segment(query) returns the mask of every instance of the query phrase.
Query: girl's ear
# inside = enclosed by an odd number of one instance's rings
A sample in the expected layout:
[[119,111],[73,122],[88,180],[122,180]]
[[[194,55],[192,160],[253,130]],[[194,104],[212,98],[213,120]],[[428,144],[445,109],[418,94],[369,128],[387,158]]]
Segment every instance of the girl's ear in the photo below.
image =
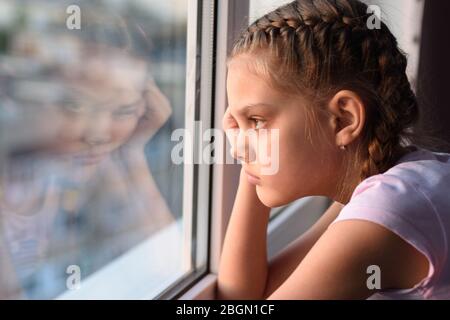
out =
[[341,90],[329,101],[329,110],[332,116],[332,124],[335,136],[335,141],[337,146],[348,145],[352,143],[362,132],[365,122],[365,105],[359,95],[352,91],[346,90]]

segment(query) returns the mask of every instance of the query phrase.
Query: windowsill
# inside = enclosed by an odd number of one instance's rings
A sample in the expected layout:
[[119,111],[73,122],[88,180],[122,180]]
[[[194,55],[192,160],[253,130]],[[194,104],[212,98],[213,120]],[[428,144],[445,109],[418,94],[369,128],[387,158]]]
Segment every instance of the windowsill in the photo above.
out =
[[68,290],[55,299],[152,299],[184,275],[189,271],[183,264],[183,236],[181,219],[177,221],[153,235],[148,239],[96,272],[84,279],[81,269],[81,284],[79,288],[74,290]]
[[217,279],[217,274],[210,273],[206,275],[191,288],[184,294],[177,300],[215,300],[215,294]]

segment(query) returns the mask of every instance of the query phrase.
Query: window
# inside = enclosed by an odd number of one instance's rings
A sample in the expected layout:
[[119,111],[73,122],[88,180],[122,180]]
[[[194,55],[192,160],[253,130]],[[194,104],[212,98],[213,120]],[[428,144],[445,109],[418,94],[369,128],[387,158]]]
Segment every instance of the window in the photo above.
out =
[[[194,195],[209,188],[208,167],[173,162],[173,148],[181,141],[173,140],[172,133],[177,129],[188,129],[202,117],[209,121],[211,115],[201,110],[200,100],[208,99],[210,74],[200,67],[203,57],[208,58],[211,44],[208,12],[212,14],[211,6],[200,1],[170,0],[108,0],[100,1],[0,0],[0,298],[52,299],[103,298],[155,298],[165,294],[184,281],[205,271],[206,265],[208,196],[200,205]],[[183,157],[190,158],[195,151],[185,147]],[[203,37],[196,34],[199,28],[206,33]]]

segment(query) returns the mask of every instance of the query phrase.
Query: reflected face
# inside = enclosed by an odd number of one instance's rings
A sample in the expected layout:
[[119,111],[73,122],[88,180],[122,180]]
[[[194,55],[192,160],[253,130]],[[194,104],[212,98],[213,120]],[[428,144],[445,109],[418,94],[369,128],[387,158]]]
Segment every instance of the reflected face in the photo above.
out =
[[[278,156],[279,162],[278,170],[275,174],[269,175],[262,174],[259,150],[255,150],[255,145],[247,145],[242,158],[253,152],[257,155],[252,163],[243,161],[242,165],[245,171],[256,177],[256,179],[250,177],[249,181],[256,185],[256,190],[259,198],[266,206],[273,207],[284,205],[304,196],[325,194],[333,178],[334,162],[333,149],[322,139],[332,139],[331,131],[319,136],[313,129],[309,138],[307,129],[308,121],[304,108],[309,107],[306,100],[299,96],[288,95],[272,88],[265,79],[256,75],[249,70],[247,57],[235,57],[229,66],[227,81],[227,92],[230,112],[240,130],[255,129],[263,128],[268,130],[279,129],[279,152]],[[320,128],[326,129],[326,118],[320,119]],[[275,146],[268,146],[269,151]]]
[[98,86],[89,87],[85,85],[73,88],[77,101],[70,101],[56,106],[60,122],[60,134],[52,149],[55,153],[73,157],[76,163],[83,165],[92,165],[99,162],[128,140],[136,128],[139,120],[144,112],[145,106],[143,97],[138,91],[130,89],[119,89],[110,87],[102,88]]
[[8,85],[0,93],[4,105],[9,103],[12,113],[18,115],[17,122],[24,128],[15,134],[18,138],[11,142],[11,149],[24,150],[38,153],[43,152],[62,156],[83,165],[91,165],[97,163],[130,139],[137,128],[140,120],[146,111],[146,102],[144,98],[145,85],[148,80],[147,76],[148,60],[135,56],[129,50],[93,42],[85,42],[75,38],[67,42],[69,38],[65,35],[61,39],[55,37],[55,43],[70,44],[70,50],[61,49],[66,60],[62,61],[60,56],[40,56],[38,51],[31,55],[23,48],[17,53],[31,68],[15,69],[16,65],[12,64],[11,69],[4,77]]
[[145,103],[142,88],[145,81],[146,71],[145,63],[122,54],[111,54],[111,58],[86,58],[84,62],[68,66],[63,70],[59,97],[55,101],[52,106],[53,112],[57,114],[58,122],[58,134],[53,140],[49,149],[53,153],[67,157],[81,165],[93,165],[98,163],[119,147],[128,141],[137,127],[139,120],[145,112]]

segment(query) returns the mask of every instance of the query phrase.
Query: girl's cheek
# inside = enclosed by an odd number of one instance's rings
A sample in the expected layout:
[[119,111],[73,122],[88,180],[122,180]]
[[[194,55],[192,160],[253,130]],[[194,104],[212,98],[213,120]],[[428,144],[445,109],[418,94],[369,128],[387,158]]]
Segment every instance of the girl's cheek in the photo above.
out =
[[258,165],[265,170],[262,174],[273,175],[278,171],[279,147],[279,134],[278,130],[253,130],[229,129],[226,132],[227,140],[231,147],[230,150],[231,155],[235,158],[245,159],[248,164],[254,164]]
[[61,144],[68,143],[66,144],[75,143],[79,143],[82,139],[82,137],[85,125],[84,119],[80,117],[74,117],[68,118],[64,117],[62,121],[58,124],[61,129],[58,136],[58,141]]
[[250,164],[254,164],[257,160],[256,154],[255,150],[257,150],[257,138],[255,134],[250,131],[237,128],[230,128],[225,131],[228,142],[230,146],[230,153],[233,158],[238,159]]
[[280,150],[279,129],[272,129],[270,130],[263,130],[259,132],[258,141],[258,161],[260,165],[261,175],[274,175],[278,173],[279,169]]
[[243,135],[238,138],[239,146],[243,156],[245,156],[246,162],[250,164],[258,164],[258,137],[255,131],[253,130],[245,130],[247,131],[242,130],[241,134]]
[[146,111],[146,108],[144,104],[140,104],[140,106],[138,107],[137,114],[139,120],[145,113]]
[[129,119],[120,121],[113,121],[112,127],[112,131],[113,143],[118,143],[120,144],[124,142],[132,135],[134,131],[137,127],[138,121],[134,117]]

